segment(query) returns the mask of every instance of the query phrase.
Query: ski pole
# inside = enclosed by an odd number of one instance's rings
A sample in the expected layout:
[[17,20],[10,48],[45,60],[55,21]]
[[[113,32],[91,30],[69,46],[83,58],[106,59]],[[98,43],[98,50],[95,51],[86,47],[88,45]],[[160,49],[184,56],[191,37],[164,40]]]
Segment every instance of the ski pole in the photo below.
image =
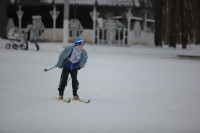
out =
[[48,69],[43,68],[45,69],[44,70],[45,72],[55,68],[56,66],[53,67]]

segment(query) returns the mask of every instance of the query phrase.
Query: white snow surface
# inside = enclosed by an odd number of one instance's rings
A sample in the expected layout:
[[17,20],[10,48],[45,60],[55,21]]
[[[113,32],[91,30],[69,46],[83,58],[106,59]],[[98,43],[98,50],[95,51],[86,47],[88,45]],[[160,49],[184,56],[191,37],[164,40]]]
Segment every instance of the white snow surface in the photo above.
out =
[[[80,85],[78,92],[81,99],[85,100],[89,99],[92,101],[88,104],[74,101],[67,103],[53,99],[59,95],[57,90],[61,73],[61,69],[56,68],[44,73],[44,68],[50,68],[56,64],[59,54],[63,48],[61,43],[39,43],[40,47],[40,51],[36,51],[34,44],[29,43],[29,51],[21,50],[5,49],[5,40],[0,39],[0,133],[200,133],[200,99],[200,60],[196,59],[190,59],[178,58],[176,54],[182,54],[188,51],[180,48],[174,49],[165,47],[161,48],[138,46],[125,47],[101,45],[84,45],[89,57],[85,68],[80,70],[78,74],[78,78]],[[65,90],[65,97],[72,97],[71,79]],[[200,50],[199,46],[192,45],[191,48]]]

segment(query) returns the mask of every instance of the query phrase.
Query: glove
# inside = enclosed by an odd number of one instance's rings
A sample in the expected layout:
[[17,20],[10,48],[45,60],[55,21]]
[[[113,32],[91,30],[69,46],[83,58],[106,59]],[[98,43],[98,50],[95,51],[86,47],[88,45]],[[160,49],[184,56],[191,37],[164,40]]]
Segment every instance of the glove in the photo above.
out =
[[81,68],[82,67],[78,67],[77,70],[80,70]]

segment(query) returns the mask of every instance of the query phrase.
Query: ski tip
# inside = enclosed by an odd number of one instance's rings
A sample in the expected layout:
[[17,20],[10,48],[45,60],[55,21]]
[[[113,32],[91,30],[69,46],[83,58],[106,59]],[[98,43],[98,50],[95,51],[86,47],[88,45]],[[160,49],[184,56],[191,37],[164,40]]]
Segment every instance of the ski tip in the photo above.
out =
[[71,100],[70,99],[66,102],[69,103],[70,103]]
[[90,101],[90,99],[89,99],[87,103],[91,102]]

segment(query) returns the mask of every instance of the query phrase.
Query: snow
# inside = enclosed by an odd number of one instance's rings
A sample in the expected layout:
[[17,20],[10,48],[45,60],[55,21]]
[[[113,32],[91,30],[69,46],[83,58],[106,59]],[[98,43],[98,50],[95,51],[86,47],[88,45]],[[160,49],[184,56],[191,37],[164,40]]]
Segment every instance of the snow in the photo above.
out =
[[[39,43],[41,50],[37,52],[34,44],[29,44],[30,49],[28,51],[16,50],[9,50],[5,49],[5,43],[8,41],[0,39],[0,108],[0,133],[61,133],[65,132],[70,133],[120,133],[124,132],[129,133],[154,133],[158,132],[167,133],[200,133],[200,99],[199,101],[200,93],[200,61],[196,59],[177,58],[177,54],[183,54],[189,52],[191,49],[200,50],[199,46],[193,45],[187,50],[182,50],[179,45],[177,49],[168,48],[166,45],[164,48],[147,47],[138,45],[129,47],[112,46],[104,45],[86,45],[85,48],[87,50],[89,57],[85,68],[80,70],[78,76],[80,87],[78,93],[81,99],[91,99],[91,103],[87,104],[74,101],[68,104],[54,99],[58,94],[57,89],[60,77],[61,70],[57,68],[47,72],[43,72],[44,68],[50,68],[56,64],[60,51],[63,49],[61,43]],[[72,97],[71,79],[65,91],[65,97]]]

